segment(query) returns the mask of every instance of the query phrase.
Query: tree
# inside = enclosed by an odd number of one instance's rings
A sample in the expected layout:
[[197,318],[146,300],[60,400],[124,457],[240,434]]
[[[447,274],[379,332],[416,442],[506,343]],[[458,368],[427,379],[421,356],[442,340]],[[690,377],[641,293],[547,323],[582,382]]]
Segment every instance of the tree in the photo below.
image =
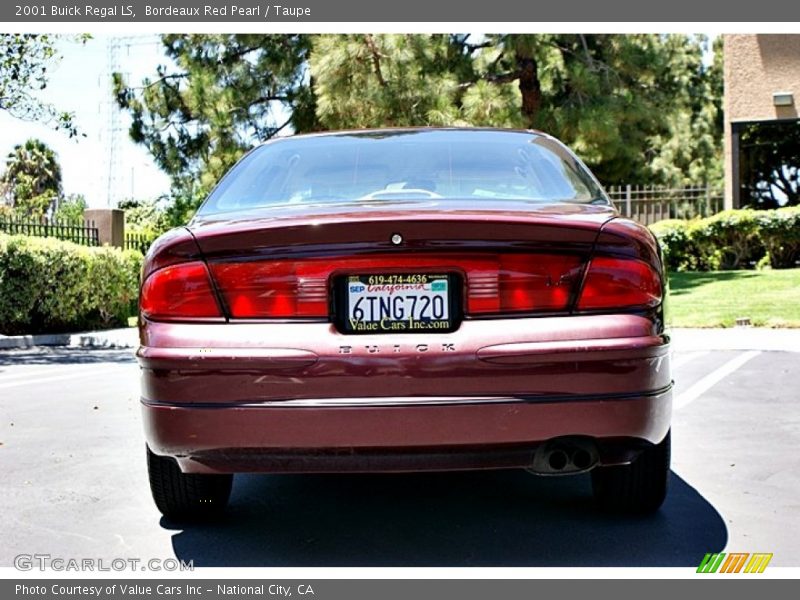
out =
[[222,34],[218,35],[171,35],[161,36],[165,52],[173,64],[159,66],[155,78],[147,78],[137,86],[114,73],[114,85],[117,103],[133,117],[130,133],[133,140],[147,147],[161,169],[172,178],[173,217],[178,222],[204,197],[215,183],[246,150],[290,127],[297,131],[309,129],[315,121],[313,101],[305,82],[309,43],[307,36],[295,35]]
[[[58,36],[43,34],[14,34],[2,33],[0,37],[0,109],[19,119],[39,122],[53,126],[56,130],[64,130],[72,137],[78,135],[73,113],[60,111],[52,105],[42,101],[35,94],[48,86],[48,68],[57,61],[59,57],[54,45]],[[87,40],[89,36],[77,36],[77,40],[82,42]]]
[[576,150],[605,183],[642,182],[680,184],[703,181],[721,176],[720,158],[721,122],[718,118],[720,91],[712,85],[712,73],[703,64],[704,37],[679,35],[538,35],[494,34],[473,42],[468,35],[317,35],[309,59],[320,124],[332,128],[395,125],[480,125],[535,128],[554,134]]
[[47,211],[54,199],[61,195],[62,187],[61,169],[55,152],[40,140],[31,138],[23,144],[16,145],[6,160],[6,170],[0,178],[0,184],[4,187],[8,203],[14,207],[16,213],[32,217],[41,217]]
[[388,126],[449,125],[466,122],[459,113],[458,98],[462,95],[458,73],[464,69],[471,73],[470,56],[462,52],[451,35],[366,35],[323,35],[315,37],[310,58],[310,70],[314,83],[317,116],[324,128],[335,129]]
[[707,184],[719,185],[723,179],[722,153],[723,110],[722,106],[723,88],[723,71],[722,36],[716,37],[713,47],[713,61],[707,67],[702,61],[709,40],[699,35],[693,40],[684,36],[670,36],[665,39],[665,47],[668,53],[667,71],[674,76],[666,102],[671,96],[675,104],[674,109],[667,112],[667,131],[652,137],[649,142],[653,150],[649,171],[653,182],[670,184],[676,186]]
[[157,200],[143,200],[131,198],[121,201],[117,207],[125,211],[125,221],[126,231],[130,231],[142,234],[151,235],[153,239],[170,228],[170,224],[163,206]]
[[85,197],[81,194],[71,194],[63,198],[60,198],[54,214],[54,218],[58,223],[71,224],[81,226],[84,222],[84,212],[88,207]]
[[711,66],[702,61],[707,40],[701,36],[669,35],[494,34],[477,37],[465,34],[246,35],[166,35],[161,39],[173,66],[159,66],[155,77],[135,86],[115,74],[116,101],[132,115],[131,138],[147,147],[161,168],[172,178],[170,222],[181,223],[233,163],[254,144],[284,131],[392,126],[463,125],[535,128],[550,132],[576,150],[605,184],[634,183],[699,184],[721,180],[721,54]]

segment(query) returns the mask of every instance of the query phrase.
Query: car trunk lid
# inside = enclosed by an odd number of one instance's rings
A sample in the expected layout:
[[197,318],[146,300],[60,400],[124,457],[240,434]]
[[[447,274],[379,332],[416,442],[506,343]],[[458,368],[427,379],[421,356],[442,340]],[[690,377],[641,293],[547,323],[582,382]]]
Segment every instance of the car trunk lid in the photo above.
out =
[[[189,227],[207,262],[226,315],[231,318],[331,318],[343,332],[356,332],[362,317],[372,324],[362,332],[371,332],[385,318],[386,327],[411,327],[408,318],[450,331],[462,317],[497,314],[558,313],[569,311],[599,230],[615,213],[608,207],[570,204],[538,205],[527,202],[496,202],[490,210],[470,202],[424,201],[390,203],[385,200],[374,206],[303,206],[196,218]],[[361,308],[356,294],[369,286]],[[419,296],[421,310],[416,312],[414,294]],[[396,325],[398,313],[406,324]],[[408,297],[406,305],[397,296]]]

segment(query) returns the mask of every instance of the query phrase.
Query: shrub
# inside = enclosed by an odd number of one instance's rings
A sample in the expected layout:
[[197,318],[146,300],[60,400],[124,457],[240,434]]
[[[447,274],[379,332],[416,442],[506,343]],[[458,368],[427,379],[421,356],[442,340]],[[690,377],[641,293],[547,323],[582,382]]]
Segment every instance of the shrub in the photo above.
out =
[[664,254],[665,263],[670,271],[682,271],[694,268],[694,258],[692,252],[691,242],[689,238],[689,221],[670,219],[651,224],[650,229],[659,241]]
[[791,268],[795,266],[800,258],[800,207],[786,207],[775,210],[759,211],[758,218],[761,240],[767,251],[770,265],[774,268]]
[[710,217],[696,221],[689,227],[689,235],[697,262],[696,267],[701,270],[725,270],[749,268],[764,256],[765,250],[760,238],[758,212],[749,209],[723,211]]
[[692,221],[666,220],[652,224],[650,228],[661,244],[667,267],[672,271],[756,268],[791,268],[797,265],[800,255],[800,207],[785,207],[774,210],[757,210],[745,209],[725,211],[707,218]]
[[0,234],[0,333],[9,335],[13,334],[55,332],[124,325],[138,294],[138,280],[142,257],[137,252],[106,248],[90,248],[67,242],[52,239]]

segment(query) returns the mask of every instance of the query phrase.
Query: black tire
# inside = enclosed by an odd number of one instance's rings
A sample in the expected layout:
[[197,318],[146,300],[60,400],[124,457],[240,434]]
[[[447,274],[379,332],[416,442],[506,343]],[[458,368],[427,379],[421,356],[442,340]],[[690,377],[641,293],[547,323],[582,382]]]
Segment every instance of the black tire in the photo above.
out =
[[592,471],[592,486],[595,500],[603,509],[614,512],[645,514],[655,512],[662,504],[666,496],[670,474],[670,431],[663,441],[644,450],[631,464],[622,466],[598,467]]
[[158,509],[166,517],[175,521],[199,521],[212,519],[221,515],[227,504],[232,487],[233,475],[227,474],[183,474],[174,459],[156,455],[147,447],[147,461],[150,485],[153,498]]

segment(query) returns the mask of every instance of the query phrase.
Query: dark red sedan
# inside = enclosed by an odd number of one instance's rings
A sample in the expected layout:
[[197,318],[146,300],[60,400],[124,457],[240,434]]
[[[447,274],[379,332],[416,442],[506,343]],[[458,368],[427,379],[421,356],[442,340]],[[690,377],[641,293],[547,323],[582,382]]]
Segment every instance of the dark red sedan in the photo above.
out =
[[142,396],[151,488],[159,510],[173,519],[218,515],[228,501],[234,473],[361,472],[519,468],[547,476],[591,471],[595,497],[605,508],[641,512],[657,510],[665,498],[670,463],[671,371],[664,317],[665,277],[657,243],[646,228],[620,216],[588,169],[559,141],[539,132],[480,129],[392,129],[305,135],[271,141],[250,152],[223,179],[187,226],[167,233],[154,244],[145,260],[140,305]]

